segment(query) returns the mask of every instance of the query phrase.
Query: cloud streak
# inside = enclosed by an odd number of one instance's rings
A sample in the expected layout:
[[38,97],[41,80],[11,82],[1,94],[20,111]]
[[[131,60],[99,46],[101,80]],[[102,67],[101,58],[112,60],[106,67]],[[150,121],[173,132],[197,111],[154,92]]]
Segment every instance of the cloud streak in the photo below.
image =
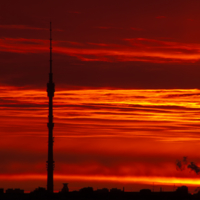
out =
[[[185,184],[184,180],[191,179],[190,183],[195,185],[196,175],[185,170],[181,173],[174,168],[174,160],[180,155],[184,154],[196,159],[198,158],[197,148],[200,140],[198,131],[199,127],[198,112],[199,114],[199,90],[195,89],[191,90],[121,90],[99,89],[65,90],[57,87],[54,100],[54,123],[55,121],[54,133],[55,141],[54,152],[56,164],[56,174],[63,174],[63,180],[70,174],[77,178],[80,182],[83,177],[89,176],[93,177],[98,176],[100,181],[101,177],[106,177],[101,181],[111,181],[110,176],[121,177],[126,183],[125,176],[138,177],[146,177],[147,182],[151,180],[149,177],[156,177],[156,179],[161,179],[166,176],[170,181],[174,176]],[[23,180],[30,178],[27,174],[32,174],[40,172],[42,177],[46,172],[45,163],[46,159],[47,141],[47,117],[48,113],[47,97],[45,91],[36,89],[22,88],[4,86],[0,87],[1,99],[0,119],[2,123],[0,127],[1,138],[0,145],[0,155],[3,160],[0,168],[2,173],[7,174],[11,173],[16,174],[21,174],[19,179]],[[4,179],[1,175],[0,181]],[[38,181],[41,178],[35,177]],[[10,175],[10,179],[15,178]],[[157,182],[159,184],[165,180]],[[179,149],[183,149],[180,153]],[[131,178],[130,182],[134,182]]]
[[[60,54],[65,54],[69,56],[75,57],[82,61],[101,61],[114,62],[137,61],[161,63],[173,62],[171,63],[188,62],[197,62],[200,58],[200,49],[199,45],[187,44],[180,43],[174,42],[169,42],[149,39],[141,38],[136,38],[134,39],[126,39],[126,41],[129,41],[131,45],[127,45],[116,47],[112,45],[108,44],[95,44],[95,48],[92,48],[91,49],[91,45],[94,47],[94,43],[86,44],[80,48],[77,48],[77,43],[70,42],[71,45],[75,44],[75,47],[59,46],[59,41],[54,42],[54,52]],[[5,52],[28,53],[38,53],[45,52],[49,51],[48,46],[48,40],[33,39],[17,38],[19,39],[9,38],[0,39],[0,51]],[[102,48],[97,48],[99,46]]]

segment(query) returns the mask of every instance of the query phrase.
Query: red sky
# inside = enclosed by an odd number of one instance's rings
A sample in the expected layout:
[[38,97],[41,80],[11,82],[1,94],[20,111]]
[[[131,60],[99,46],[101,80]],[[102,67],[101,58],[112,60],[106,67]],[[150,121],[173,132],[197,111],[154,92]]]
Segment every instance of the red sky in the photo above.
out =
[[144,187],[152,188],[152,183],[173,189],[173,185],[184,185],[197,187],[200,180],[196,173],[187,169],[178,172],[175,165],[177,159],[181,160],[183,156],[188,156],[188,162],[194,161],[200,167],[199,152],[199,115],[200,61],[200,30],[199,26],[200,18],[199,10],[200,2],[185,0],[180,1],[162,0],[119,1],[109,0],[93,1],[87,0],[61,1],[13,1],[9,0],[0,3],[0,62],[1,66],[0,81],[0,120],[0,154],[1,158],[0,173],[0,187],[20,187],[29,191],[38,186],[46,187],[47,131],[47,103],[46,85],[48,81],[49,63],[49,22],[52,21],[53,33],[53,70],[56,86],[54,114],[55,127],[54,131],[55,141],[54,145],[55,175],[55,190],[60,190],[62,182],[68,182],[71,190],[86,186],[101,187],[124,187],[128,190],[137,190]]

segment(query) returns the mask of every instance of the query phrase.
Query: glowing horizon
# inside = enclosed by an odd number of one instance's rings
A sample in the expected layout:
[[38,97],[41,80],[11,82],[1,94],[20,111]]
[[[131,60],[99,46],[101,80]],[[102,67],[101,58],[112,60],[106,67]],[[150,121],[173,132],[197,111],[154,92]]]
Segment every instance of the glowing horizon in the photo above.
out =
[[[67,181],[65,180],[71,181],[75,181],[73,180],[80,181],[84,181],[89,182],[93,181],[98,182],[110,182],[131,183],[146,184],[150,184],[154,183],[156,185],[174,185],[172,184],[189,185],[196,186],[200,185],[200,179],[198,178],[190,178],[162,177],[143,177],[139,176],[133,177],[110,176],[99,176],[95,175],[91,176],[78,175],[80,176],[74,175],[73,175],[54,174],[54,179],[55,181],[60,180]],[[0,180],[20,180],[18,181],[27,180],[46,180],[46,173],[45,175],[39,174],[28,174],[18,175],[20,174],[14,175],[7,175],[3,174],[5,175],[0,175]]]
[[[55,182],[61,180],[83,181],[122,182],[144,184],[148,184],[153,181],[158,184],[178,184],[199,185],[198,175],[188,169],[181,172],[176,170],[176,160],[180,159],[184,156],[188,156],[188,162],[195,162],[198,166],[199,162],[199,154],[196,150],[200,142],[200,138],[198,133],[199,119],[198,115],[200,108],[199,101],[200,90],[196,89],[148,90],[124,90],[96,89],[64,90],[60,88],[56,90],[54,102],[54,117],[55,127],[54,132],[55,142],[54,146],[55,172]],[[0,118],[4,125],[0,125],[1,137],[1,143],[0,152],[14,158],[10,161],[5,157],[2,166],[2,170],[5,176],[1,173],[0,180],[15,180],[19,179],[24,180],[45,180],[45,164],[47,153],[47,131],[46,125],[47,121],[47,103],[46,92],[39,89],[33,89],[4,86],[0,88],[0,92],[2,97],[1,105]],[[10,172],[17,175],[6,175]],[[26,152],[22,151],[26,148]]]

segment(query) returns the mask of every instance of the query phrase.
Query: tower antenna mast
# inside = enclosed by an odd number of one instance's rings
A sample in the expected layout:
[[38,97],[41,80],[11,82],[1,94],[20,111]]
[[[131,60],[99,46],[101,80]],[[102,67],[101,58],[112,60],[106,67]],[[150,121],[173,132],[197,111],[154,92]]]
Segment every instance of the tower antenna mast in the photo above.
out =
[[47,84],[47,92],[49,100],[49,107],[48,124],[47,122],[48,130],[48,152],[47,171],[47,190],[49,193],[53,193],[54,190],[53,186],[53,172],[54,168],[53,151],[53,129],[54,125],[53,120],[53,100],[55,89],[55,85],[53,82],[52,63],[52,36],[51,21],[50,24],[50,68],[49,77],[49,81]]

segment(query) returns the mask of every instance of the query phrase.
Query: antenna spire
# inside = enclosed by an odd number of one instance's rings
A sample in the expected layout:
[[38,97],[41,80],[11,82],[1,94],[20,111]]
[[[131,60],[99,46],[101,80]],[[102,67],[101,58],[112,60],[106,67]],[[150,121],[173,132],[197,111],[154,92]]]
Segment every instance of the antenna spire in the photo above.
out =
[[52,73],[52,34],[51,21],[50,24],[50,73]]

